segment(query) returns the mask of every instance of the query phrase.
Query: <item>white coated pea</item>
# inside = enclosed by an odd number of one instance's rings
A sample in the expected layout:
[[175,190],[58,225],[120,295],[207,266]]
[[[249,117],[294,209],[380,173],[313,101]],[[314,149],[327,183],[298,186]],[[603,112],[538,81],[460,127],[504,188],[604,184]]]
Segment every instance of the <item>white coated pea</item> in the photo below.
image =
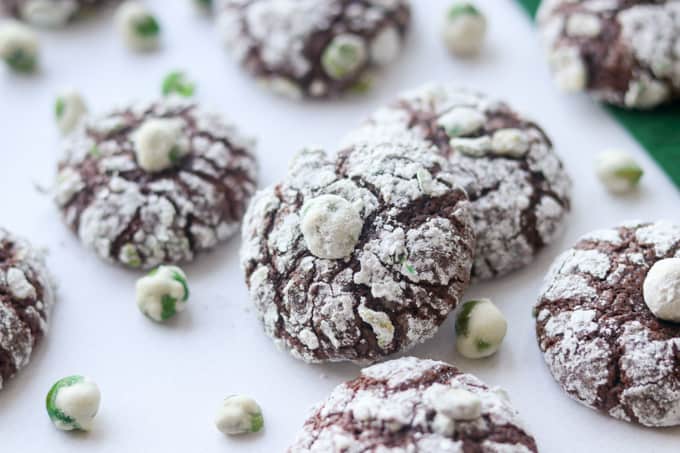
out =
[[22,3],[20,7],[20,16],[26,21],[34,25],[42,27],[59,27],[64,25],[78,12],[78,2],[75,0],[27,0]]
[[583,91],[586,87],[588,82],[587,70],[584,62],[580,55],[579,49],[572,47],[565,47],[556,50],[551,53],[549,60],[554,79],[559,89],[566,93],[570,93]]
[[320,258],[329,259],[340,259],[349,256],[357,243],[363,227],[363,222],[356,208],[348,200],[336,195],[322,195],[305,202],[302,208],[301,230],[307,246],[311,253]]
[[394,61],[399,54],[401,47],[401,38],[398,31],[395,27],[386,27],[377,34],[375,38],[371,41],[370,48],[370,55],[373,62],[379,65],[386,65]]
[[457,335],[456,346],[459,353],[465,357],[474,359],[487,357],[496,353],[502,343],[507,331],[507,323],[504,316],[490,300],[486,299],[467,301],[462,307],[456,319],[456,331]]
[[643,292],[645,303],[656,317],[665,321],[680,322],[680,258],[667,258],[656,262],[649,270],[645,278],[643,285]]
[[34,71],[37,65],[39,46],[38,38],[35,32],[25,25],[17,21],[11,20],[0,22],[0,58],[13,70],[18,72],[27,73]]
[[478,419],[481,415],[481,401],[479,397],[473,393],[464,389],[446,389],[438,393],[437,397],[433,402],[434,408],[440,413],[453,420],[460,421],[468,421]]
[[57,125],[63,134],[71,132],[78,124],[83,116],[87,113],[87,107],[81,95],[76,90],[67,90],[58,96],[55,106],[55,114]]
[[258,432],[262,430],[264,423],[261,409],[254,399],[243,395],[233,395],[226,398],[218,411],[215,421],[217,428],[223,433],[229,435],[234,435]]
[[528,151],[530,143],[527,134],[523,131],[519,129],[509,128],[496,130],[491,139],[491,149],[494,154],[512,157],[521,157]]
[[598,177],[608,190],[614,193],[625,193],[630,191],[637,187],[643,175],[643,170],[637,163],[630,154],[619,150],[609,150],[599,154],[596,159],[595,166],[596,173]]
[[99,409],[101,397],[100,390],[95,382],[86,377],[75,375],[62,378],[53,385],[46,398],[46,406],[49,417],[55,426],[59,429],[67,431],[76,430],[89,431],[92,427],[94,419]]
[[448,10],[443,29],[443,37],[446,45],[450,52],[460,56],[473,56],[479,54],[483,46],[487,28],[487,23],[486,19],[479,9],[473,3],[466,1],[456,1]]
[[153,118],[145,121],[133,135],[134,149],[140,167],[150,173],[162,171],[176,165],[189,151],[189,146],[187,138],[183,136],[183,124],[181,120],[177,119]]
[[339,80],[344,79],[354,74],[364,64],[368,57],[368,52],[364,39],[359,36],[352,34],[342,34],[335,37],[326,47],[323,52],[321,60],[324,71],[331,77]]
[[178,266],[160,266],[136,282],[136,297],[137,305],[141,312],[153,320],[159,322],[166,321],[185,309],[189,296],[189,289],[186,275]]
[[155,49],[159,46],[161,29],[159,23],[153,14],[141,3],[137,1],[129,0],[120,5],[116,13],[116,24],[120,34],[129,48],[139,51],[146,51]]

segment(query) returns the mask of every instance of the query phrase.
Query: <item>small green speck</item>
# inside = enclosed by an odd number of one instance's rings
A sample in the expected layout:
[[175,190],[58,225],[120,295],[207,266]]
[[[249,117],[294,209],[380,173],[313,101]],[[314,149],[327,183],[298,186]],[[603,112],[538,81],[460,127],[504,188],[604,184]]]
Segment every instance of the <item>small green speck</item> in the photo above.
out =
[[262,414],[258,412],[258,413],[252,415],[251,422],[251,432],[255,433],[260,431],[263,428],[264,424],[264,420]]
[[458,126],[453,126],[447,129],[446,128],[446,132],[449,137],[456,137],[460,136],[462,132],[462,128]]
[[65,103],[62,97],[58,98],[55,104],[55,115],[57,119],[60,119],[63,115],[65,108]]
[[81,428],[77,425],[74,419],[63,413],[60,409],[56,407],[56,399],[59,392],[62,388],[68,387],[82,381],[84,378],[78,375],[72,375],[58,380],[50,389],[46,397],[46,409],[51,420],[60,422],[66,425],[73,426],[76,430]]
[[19,72],[26,73],[32,72],[35,68],[36,64],[36,60],[35,57],[27,53],[21,49],[15,49],[10,55],[5,58],[6,63],[13,69]]
[[456,19],[460,17],[468,15],[477,16],[481,15],[479,10],[473,5],[464,1],[463,3],[458,3],[454,5],[449,9],[448,14],[449,19]]
[[408,263],[405,263],[404,265],[408,272],[414,275],[416,274],[416,270],[415,270],[414,266]]
[[178,282],[183,286],[184,292],[183,301],[187,301],[189,297],[190,291],[186,280],[180,273],[175,271],[172,276],[173,279]]
[[618,169],[614,172],[615,176],[621,178],[625,179],[634,185],[638,183],[643,175],[643,170],[639,167],[635,165],[628,165]]
[[533,307],[531,311],[531,314],[533,318],[537,318],[538,314],[538,307]]
[[209,9],[212,7],[213,1],[211,0],[195,0],[197,4],[207,9]]
[[155,268],[150,271],[149,271],[147,275],[150,276],[151,276],[155,275],[158,271],[160,267],[156,267],[158,268]]
[[162,306],[161,319],[166,320],[172,317],[176,314],[176,304],[177,300],[171,296],[166,294],[162,296],[162,301],[161,299]]
[[97,145],[93,145],[89,152],[89,155],[96,158],[100,157],[101,155],[100,151]]
[[160,32],[160,26],[156,19],[153,16],[149,15],[138,21],[135,25],[135,31],[140,35],[144,37],[153,37],[157,36]]
[[168,74],[163,81],[162,88],[162,95],[167,96],[174,93],[184,97],[189,97],[193,96],[196,87],[193,82],[188,81],[184,73],[179,71],[175,71]]
[[478,339],[476,342],[477,349],[480,351],[484,351],[489,349],[492,346],[491,343],[489,343],[482,339]]
[[176,146],[169,151],[168,158],[171,163],[175,164],[180,161],[181,156],[180,149]]
[[455,326],[456,333],[463,336],[467,336],[469,332],[469,321],[472,311],[476,305],[481,302],[478,300],[472,300],[464,303],[456,319]]
[[337,38],[327,46],[322,55],[322,65],[327,74],[336,79],[343,79],[355,72],[361,64],[362,55],[361,50],[354,42],[338,42]]
[[355,83],[350,87],[350,92],[357,94],[363,94],[369,92],[373,85],[373,80],[369,77],[363,77]]

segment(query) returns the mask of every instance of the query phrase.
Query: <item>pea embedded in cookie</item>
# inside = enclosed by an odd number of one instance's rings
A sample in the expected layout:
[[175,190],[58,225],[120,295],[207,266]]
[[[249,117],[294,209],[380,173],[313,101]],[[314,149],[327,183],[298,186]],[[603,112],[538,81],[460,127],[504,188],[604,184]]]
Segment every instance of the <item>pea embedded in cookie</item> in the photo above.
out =
[[536,308],[536,335],[547,364],[554,378],[571,397],[587,406],[601,411],[615,418],[651,427],[680,426],[680,355],[680,324],[672,321],[680,318],[680,303],[674,295],[680,284],[680,270],[674,270],[673,262],[680,257],[680,225],[662,221],[653,223],[629,222],[613,228],[594,231],[585,235],[571,248],[557,258],[547,276]]
[[133,268],[149,269],[162,264],[173,264],[193,260],[197,252],[208,251],[237,232],[247,203],[256,188],[257,166],[253,151],[254,141],[244,136],[220,114],[205,109],[193,101],[176,97],[169,97],[157,101],[140,103],[117,108],[103,115],[86,117],[67,138],[63,158],[59,161],[55,193],[55,200],[67,224],[78,236],[81,241],[103,258]]
[[660,0],[655,2],[618,0],[604,2],[599,0],[544,0],[538,13],[538,21],[547,50],[550,66],[557,84],[563,90],[569,92],[586,91],[599,100],[629,109],[649,109],[678,98],[680,93],[680,2],[673,0]]
[[264,85],[273,91],[291,98],[323,98],[336,97],[349,91],[363,91],[370,87],[375,72],[398,58],[410,24],[410,7],[407,0],[375,0],[357,1],[321,0],[217,0],[216,6],[220,27],[228,48],[238,61]]
[[388,140],[380,144],[357,144],[332,157],[319,150],[304,150],[296,156],[283,182],[258,192],[245,215],[241,258],[252,300],[268,334],[278,345],[307,362],[349,361],[370,362],[409,348],[433,336],[468,285],[474,247],[474,236],[467,195],[456,183],[445,160],[420,142],[396,142]]
[[428,146],[451,163],[456,182],[464,187],[470,197],[477,241],[472,278],[487,279],[503,275],[528,265],[540,251],[560,236],[571,205],[571,179],[547,135],[538,124],[513,110],[509,105],[477,92],[458,87],[452,84],[430,83],[399,95],[393,103],[376,111],[361,126],[346,137],[345,143],[349,145],[355,142],[406,138]]
[[44,253],[36,249],[28,242],[0,228],[0,388],[21,369],[28,365],[33,351],[47,332],[51,309],[55,302],[55,294],[52,282],[44,260]]
[[462,452],[494,452],[525,453],[538,452],[534,438],[527,431],[504,391],[499,388],[490,388],[473,375],[464,373],[443,362],[407,357],[389,361],[363,369],[359,377],[335,388],[327,400],[316,406],[294,443],[289,449],[289,453],[343,453],[351,447],[353,451],[415,451],[423,453]]

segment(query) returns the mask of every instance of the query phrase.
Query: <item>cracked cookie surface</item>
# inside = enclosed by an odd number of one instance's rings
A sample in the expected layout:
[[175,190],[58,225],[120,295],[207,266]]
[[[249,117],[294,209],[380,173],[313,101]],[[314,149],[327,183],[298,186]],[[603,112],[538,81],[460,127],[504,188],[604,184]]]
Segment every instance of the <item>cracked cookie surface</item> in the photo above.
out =
[[[236,233],[247,204],[256,187],[257,168],[251,139],[243,136],[219,114],[205,110],[192,101],[176,98],[121,107],[101,116],[86,118],[67,140],[64,155],[58,166],[55,200],[68,225],[85,245],[91,248],[102,258],[133,268],[150,268],[158,265],[192,261],[197,252],[209,250]],[[172,120],[181,126],[181,138],[186,147],[171,168],[152,173],[143,170],[138,163],[135,150],[135,133],[146,121],[160,118]]]
[[13,235],[0,227],[0,388],[21,369],[28,365],[33,350],[47,332],[50,313],[55,301],[53,285],[45,265],[43,253],[35,249],[25,240]]
[[[407,0],[220,0],[216,6],[221,30],[228,48],[237,60],[267,88],[290,98],[324,98],[335,97],[347,91],[362,91],[370,86],[372,74],[378,69],[391,63],[400,53],[410,22],[410,7]],[[335,64],[328,65],[331,54],[326,53],[338,37],[341,51]],[[348,57],[351,62],[350,66],[343,66]]]
[[446,84],[429,84],[403,94],[392,105],[379,109],[358,129],[349,134],[344,141],[348,144],[388,136],[396,140],[403,136],[435,146],[438,153],[450,161],[456,182],[464,187],[470,198],[477,239],[477,247],[473,269],[473,278],[486,279],[505,274],[529,264],[537,253],[561,234],[565,218],[570,208],[571,181],[547,136],[539,126],[516,113],[507,105],[478,93]]
[[642,286],[651,265],[664,258],[680,256],[680,226],[668,222],[646,223],[631,222],[615,228],[595,231],[582,237],[578,243],[557,258],[548,275],[535,311],[537,339],[551,373],[566,392],[577,401],[619,419],[653,427],[680,425],[680,324],[663,321],[655,317],[644,302]]
[[[386,362],[363,369],[359,377],[336,387],[327,400],[314,409],[289,453],[316,452],[361,452],[365,451],[443,453],[483,452],[488,453],[525,453],[538,451],[534,439],[526,430],[503,390],[499,388],[490,388],[473,375],[464,373],[443,362],[407,357]],[[478,406],[476,416],[442,422],[442,415],[449,413],[441,402],[446,400],[446,393],[454,389],[463,392],[476,400]]]
[[[256,194],[245,216],[241,259],[252,300],[268,334],[281,347],[307,362],[343,361],[370,362],[410,347],[431,337],[457,303],[468,283],[474,248],[474,237],[467,196],[455,183],[445,160],[419,142],[409,143],[386,142],[381,144],[359,144],[341,152],[333,160],[320,150],[304,150],[294,159],[285,181]],[[321,259],[309,251],[300,227],[304,202],[321,195],[336,195],[352,203],[363,224],[357,243],[344,259]]]
[[538,20],[556,81],[567,91],[587,91],[597,99],[626,108],[647,109],[678,98],[680,94],[680,0],[544,0],[538,14]]

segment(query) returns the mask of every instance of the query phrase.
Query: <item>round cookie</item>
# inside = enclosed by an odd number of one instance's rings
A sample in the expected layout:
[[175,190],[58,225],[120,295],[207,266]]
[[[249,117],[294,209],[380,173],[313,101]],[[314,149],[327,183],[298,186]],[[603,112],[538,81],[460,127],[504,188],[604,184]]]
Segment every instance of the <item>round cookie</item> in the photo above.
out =
[[390,136],[394,141],[404,136],[433,145],[439,153],[452,163],[455,180],[465,188],[471,201],[477,239],[477,247],[473,269],[473,278],[486,279],[505,274],[530,263],[539,250],[556,239],[561,234],[564,219],[570,208],[571,181],[547,136],[539,126],[515,112],[507,105],[475,92],[458,88],[452,85],[432,83],[402,94],[396,102],[375,112],[364,125],[347,136],[345,142],[385,140]]
[[407,357],[386,362],[363,369],[359,377],[336,387],[328,399],[315,408],[289,452],[402,451],[415,451],[423,453],[501,452],[508,453],[521,453],[538,452],[535,440],[526,430],[504,391],[498,387],[491,389],[473,375],[463,373],[454,367],[442,362]]
[[543,0],[537,17],[549,55],[550,65],[557,83],[565,92],[586,91],[597,99],[629,109],[649,109],[677,98],[680,94],[680,0]]
[[643,283],[650,268],[662,258],[680,257],[680,226],[666,222],[648,223],[626,223],[616,228],[595,231],[582,237],[575,246],[558,257],[550,270],[536,308],[536,331],[539,344],[549,368],[555,379],[571,397],[584,404],[616,418],[652,427],[680,426],[680,324],[663,321],[655,317],[645,303],[643,295]]
[[[351,361],[362,363],[375,361],[387,355],[407,349],[431,337],[457,303],[468,284],[474,249],[474,238],[467,196],[454,182],[453,175],[446,170],[446,162],[421,143],[393,143],[358,144],[339,153],[336,159],[331,159],[321,150],[304,150],[296,156],[285,180],[256,194],[245,216],[241,258],[252,300],[268,334],[280,346],[306,362]],[[333,252],[344,250],[343,257],[321,258],[323,251],[308,247],[317,232],[333,231],[338,212],[351,214],[342,233],[326,236]],[[302,231],[310,215],[316,227]],[[352,236],[355,226],[354,213],[360,223],[357,238]],[[327,195],[335,196],[332,204],[322,202]],[[345,242],[354,240],[353,248],[344,248]]]
[[5,15],[10,15],[37,26],[50,27],[56,27],[64,25],[82,12],[99,7],[107,3],[111,3],[114,0],[0,0],[0,16]]
[[55,295],[53,285],[44,261],[43,253],[35,249],[26,241],[13,235],[0,227],[0,388],[17,372],[28,364],[33,350],[47,332],[50,313],[55,301]]
[[247,204],[256,187],[257,170],[252,140],[243,136],[219,114],[205,110],[191,100],[172,97],[160,100],[117,108],[102,116],[86,117],[67,139],[64,156],[59,164],[55,193],[55,200],[67,223],[85,245],[93,249],[100,257],[133,268],[151,268],[161,264],[170,264],[192,260],[197,252],[209,250],[236,233]]
[[228,48],[238,61],[265,86],[278,93],[293,98],[324,98],[335,97],[347,91],[362,91],[368,88],[375,70],[392,62],[399,54],[409,26],[411,9],[407,0],[219,0],[216,7],[219,17],[219,24]]

